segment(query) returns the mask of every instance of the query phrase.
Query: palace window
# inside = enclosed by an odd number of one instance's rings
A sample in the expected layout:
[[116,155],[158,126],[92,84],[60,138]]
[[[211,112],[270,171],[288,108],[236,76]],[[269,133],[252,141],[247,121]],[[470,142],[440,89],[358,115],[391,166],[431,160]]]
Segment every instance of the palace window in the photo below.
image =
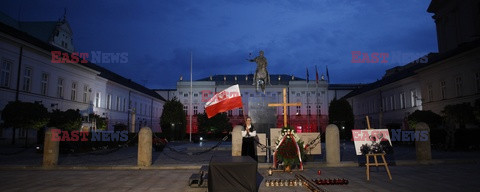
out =
[[64,79],[62,78],[58,78],[57,85],[57,96],[58,98],[62,98],[63,100],[64,96],[64,88],[63,90],[64,86],[63,88]]
[[86,103],[88,102],[88,85],[84,85],[83,92],[83,102]]
[[441,86],[441,98],[444,99],[446,98],[446,85],[445,81],[442,81],[440,82]]
[[456,91],[457,97],[459,97],[463,95],[463,93],[462,89],[463,85],[461,84],[463,84],[462,79],[461,77],[456,77],[455,81],[456,83]]
[[78,83],[72,82],[71,93],[71,99],[72,101],[76,101],[76,96],[77,90],[76,92],[77,84]]
[[11,71],[11,68],[13,64],[13,61],[5,59],[2,59],[1,73],[0,76],[0,86],[3,87],[9,87]]
[[395,110],[394,96],[390,96],[390,108],[391,110]]
[[24,71],[23,84],[23,91],[30,92],[31,90],[31,86],[32,72],[32,68],[28,67],[26,67]]
[[106,103],[107,107],[107,109],[112,109],[112,98],[111,94],[107,94],[107,96],[106,100],[107,98],[106,102],[108,103]]
[[49,75],[46,73],[42,73],[41,86],[41,94],[44,95],[48,95],[48,83]]
[[95,96],[95,107],[98,107],[99,109],[101,102],[101,93],[99,92],[97,92]]
[[195,106],[193,107],[194,111],[194,115],[197,115],[198,113],[198,106]]
[[417,90],[413,89],[410,91],[411,101],[411,105],[412,107],[416,107],[417,105],[417,100],[416,91]]
[[405,97],[405,93],[401,93],[400,96],[400,107],[401,109],[405,109],[406,101]]
[[115,110],[117,110],[117,111],[121,109],[120,106],[121,100],[120,102],[120,97],[116,96],[116,106]]

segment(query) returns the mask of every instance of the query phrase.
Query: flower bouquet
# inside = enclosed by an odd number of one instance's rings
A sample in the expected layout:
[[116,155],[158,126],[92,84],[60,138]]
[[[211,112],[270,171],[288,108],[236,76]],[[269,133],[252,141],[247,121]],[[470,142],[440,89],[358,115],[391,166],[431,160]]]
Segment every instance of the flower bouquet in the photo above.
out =
[[277,147],[274,153],[274,167],[276,168],[278,162],[282,162],[283,165],[286,169],[291,168],[296,165],[298,165],[300,169],[303,169],[303,165],[302,160],[305,155],[303,142],[298,136],[293,128],[289,127],[283,127],[280,135],[276,142]]

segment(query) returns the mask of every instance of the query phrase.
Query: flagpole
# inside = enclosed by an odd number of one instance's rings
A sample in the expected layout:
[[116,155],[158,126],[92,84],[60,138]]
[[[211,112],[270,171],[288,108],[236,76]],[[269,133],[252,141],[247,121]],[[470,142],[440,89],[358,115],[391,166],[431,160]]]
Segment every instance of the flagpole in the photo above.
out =
[[[308,108],[310,107],[309,98],[309,90],[308,86],[309,82],[307,82],[307,113],[308,113]],[[311,107],[310,110],[310,114],[308,114],[307,115],[307,129],[310,130],[310,121],[311,111]]]
[[192,110],[193,92],[193,71],[192,73],[193,67],[193,54],[191,50],[191,54],[190,71],[190,101],[189,114],[190,114],[189,118],[190,120],[189,125],[190,127],[189,142],[192,142]]
[[[319,118],[321,115],[321,113],[319,115],[318,111],[319,113],[318,107],[319,109],[318,96],[318,83],[316,83],[316,95],[317,93],[316,98],[316,104],[317,112],[316,121],[317,127],[316,125],[317,129],[317,132],[321,132],[319,130]],[[319,111],[321,112],[321,110]]]
[[[306,80],[307,84],[307,95],[306,93],[307,97],[307,129],[310,130],[309,128],[310,126],[310,114],[308,114],[309,100],[309,86],[308,88],[309,81],[308,66],[307,68],[307,82]],[[311,110],[310,108],[310,112],[311,114]]]
[[[330,85],[329,80],[330,80],[329,77],[328,69],[328,65],[326,65],[326,69],[327,81],[327,89],[326,94],[327,92],[326,97],[327,106],[326,104],[327,110],[329,110],[330,101],[329,100],[329,83]],[[329,123],[328,121],[327,124]]]
[[[321,113],[320,113],[319,112],[319,106],[318,99],[318,95],[321,95],[318,92],[318,86],[319,82],[318,71],[317,66],[315,66],[316,70],[316,90],[315,94],[317,95],[315,95],[316,101],[316,110],[317,108],[316,115],[316,122],[317,132],[320,132],[319,119],[321,117]],[[321,109],[320,111],[321,112]]]

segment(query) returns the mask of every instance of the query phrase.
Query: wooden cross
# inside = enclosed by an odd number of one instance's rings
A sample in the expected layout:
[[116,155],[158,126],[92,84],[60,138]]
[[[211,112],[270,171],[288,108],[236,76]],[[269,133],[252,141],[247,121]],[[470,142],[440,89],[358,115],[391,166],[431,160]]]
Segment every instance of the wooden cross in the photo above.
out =
[[287,97],[286,88],[283,88],[283,103],[269,103],[268,106],[271,107],[279,107],[279,106],[283,107],[284,125],[285,128],[287,125],[287,106],[301,106],[302,104],[301,102],[291,103],[287,103]]

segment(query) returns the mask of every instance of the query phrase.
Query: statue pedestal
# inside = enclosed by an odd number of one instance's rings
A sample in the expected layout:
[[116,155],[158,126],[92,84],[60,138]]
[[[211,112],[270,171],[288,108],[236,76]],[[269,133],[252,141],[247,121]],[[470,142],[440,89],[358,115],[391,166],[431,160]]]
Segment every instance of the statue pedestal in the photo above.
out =
[[268,138],[270,135],[269,130],[273,127],[277,127],[276,124],[277,121],[276,108],[268,107],[268,103],[277,102],[276,97],[267,96],[261,95],[263,96],[249,97],[248,100],[248,116],[251,117],[254,126],[258,133],[266,133]]

